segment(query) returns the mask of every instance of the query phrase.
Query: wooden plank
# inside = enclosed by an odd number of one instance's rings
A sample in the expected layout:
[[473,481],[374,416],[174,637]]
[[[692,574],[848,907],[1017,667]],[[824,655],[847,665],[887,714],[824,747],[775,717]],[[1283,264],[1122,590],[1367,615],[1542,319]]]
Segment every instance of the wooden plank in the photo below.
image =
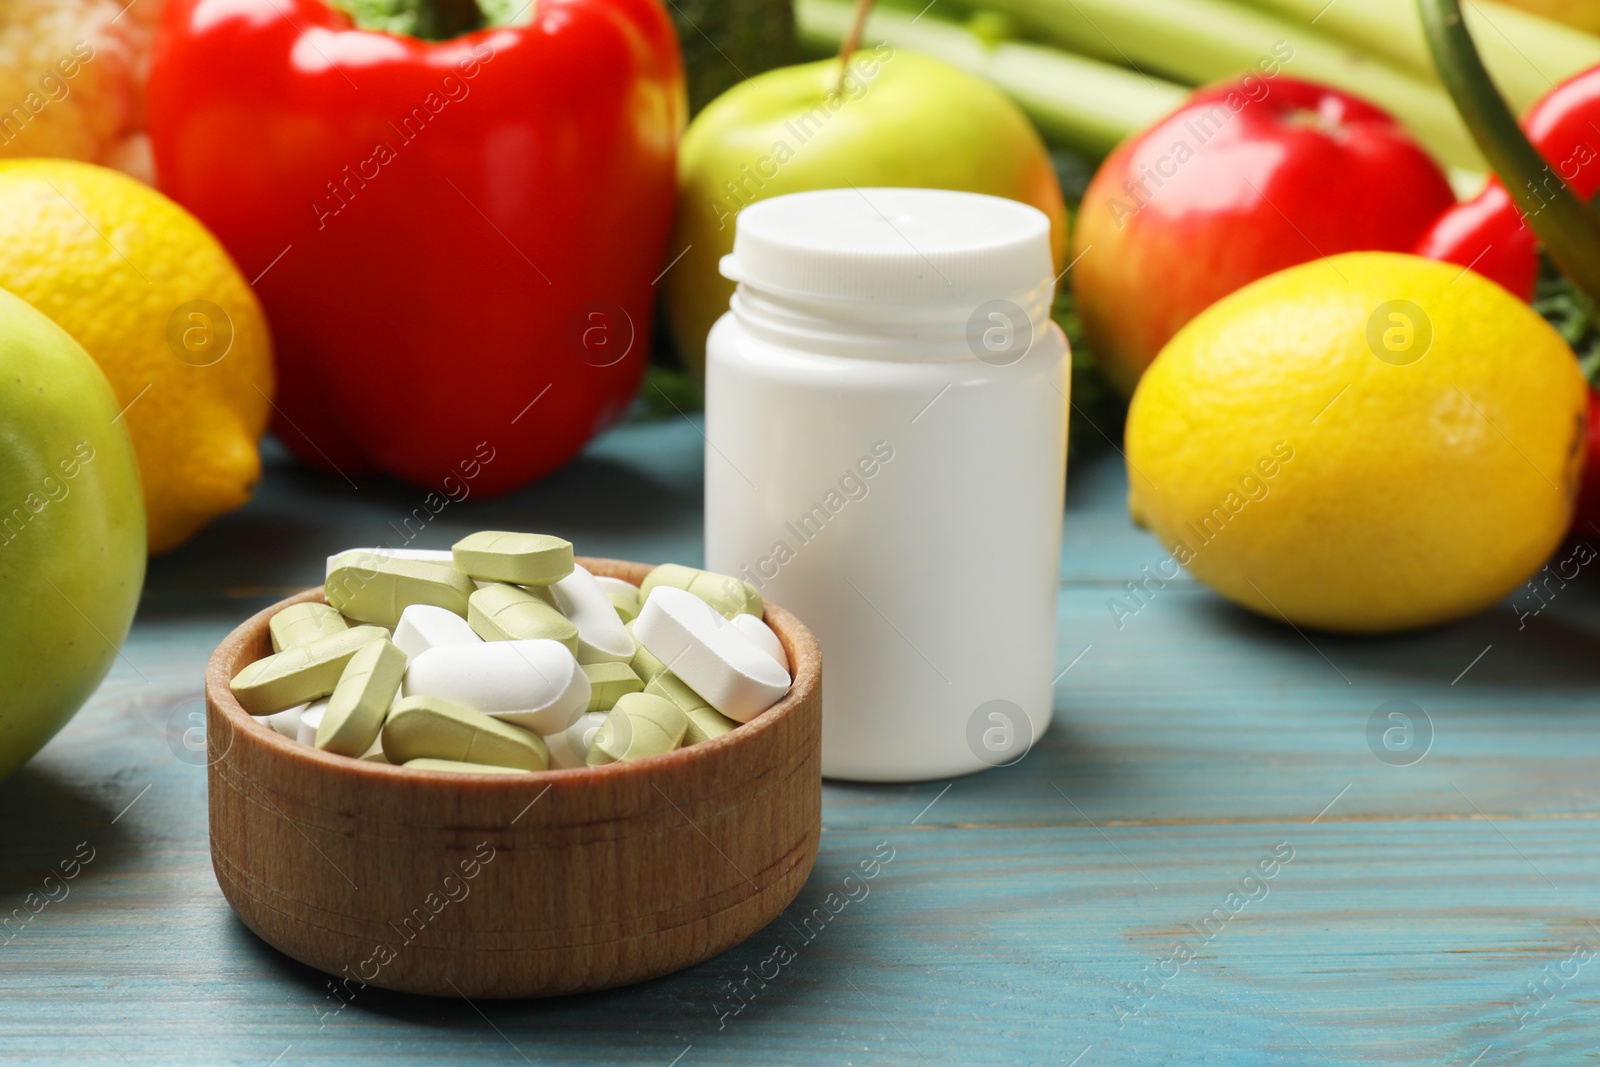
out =
[[[3,949],[0,1063],[47,1060],[69,1046],[83,1062],[217,1062],[266,1063],[288,1047],[284,1062],[352,1062],[400,1053],[410,1062],[516,1062],[509,1043],[534,1062],[667,1062],[693,1044],[683,1062],[804,1064],[833,1062],[1064,1063],[1088,1047],[1084,1063],[1149,1063],[1177,1053],[1184,1062],[1249,1063],[1466,1063],[1490,1045],[1508,1062],[1572,1062],[1593,1048],[1594,967],[1567,965],[1574,978],[1537,996],[1527,988],[1600,943],[1592,909],[1597,883],[1593,823],[1542,819],[1519,823],[1514,850],[1484,821],[1243,825],[1005,830],[891,829],[828,832],[813,880],[785,917],[729,953],[669,979],[606,994],[548,1001],[462,1003],[359,990],[335,1000],[324,978],[256,942],[220,901],[203,848],[107,842],[65,898]],[[1293,856],[1272,878],[1243,882],[1284,841]],[[892,856],[869,881],[859,876],[861,862]],[[1225,919],[1231,891],[1253,897]],[[1194,958],[1171,965],[1178,943],[1189,944]],[[141,818],[157,820],[165,809],[153,803]]]
[[[1582,575],[1532,618],[1508,606],[1452,628],[1377,641],[1306,635],[1233,609],[1185,577],[1158,588],[1120,624],[1106,603],[1163,553],[1127,522],[1117,457],[1074,471],[1064,548],[1055,727],[1020,765],[948,783],[825,786],[822,858],[798,902],[766,931],[712,961],[671,978],[591,997],[472,1005],[364,991],[340,1011],[323,977],[266,948],[231,915],[214,881],[206,843],[205,774],[184,745],[208,653],[236,623],[286,590],[318,581],[327,551],[381,540],[423,502],[417,491],[375,479],[343,480],[293,468],[277,457],[258,500],[152,567],[146,598],[126,651],[88,707],[0,793],[0,919],[47,890],[46,876],[85,842],[95,858],[24,926],[0,927],[0,1062],[169,1063],[421,1062],[796,1063],[1130,1063],[1432,1063],[1579,1062],[1600,1047],[1593,1006],[1600,991],[1596,774],[1600,769],[1600,725],[1590,713],[1599,676],[1600,598]],[[412,542],[436,547],[478,527],[547,528],[570,534],[585,552],[648,560],[699,560],[701,438],[693,425],[673,422],[616,430],[555,478],[505,499],[452,502]],[[1411,700],[1432,718],[1433,747],[1412,767],[1385,764],[1368,745],[1367,720],[1388,700]],[[1194,931],[1232,892],[1256,893],[1208,937]],[[1269,880],[1241,881],[1282,841],[1295,853]],[[779,967],[738,1013],[727,985]],[[795,942],[792,962],[769,963],[781,938]],[[863,879],[882,841],[895,858]]]

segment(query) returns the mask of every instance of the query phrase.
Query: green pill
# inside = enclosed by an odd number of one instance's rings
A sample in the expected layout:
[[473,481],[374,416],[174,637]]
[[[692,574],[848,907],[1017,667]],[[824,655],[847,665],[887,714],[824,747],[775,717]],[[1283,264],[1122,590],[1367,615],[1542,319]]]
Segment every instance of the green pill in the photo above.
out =
[[618,762],[630,762],[671,751],[678,748],[688,728],[687,715],[668,699],[640,692],[622,696],[594,735],[587,757],[588,766],[598,766]]
[[230,688],[244,710],[253,715],[266,715],[326,697],[334,691],[349,660],[366,644],[389,637],[389,631],[381,627],[364,625],[349,628],[261,659],[243,668],[230,683]]
[[761,619],[764,615],[764,604],[759,591],[750,583],[711,572],[703,572],[689,587],[688,591],[713,605],[728,619],[744,612]]
[[348,661],[334,690],[316,734],[315,748],[359,759],[368,752],[379,735],[389,708],[398,692],[407,666],[407,655],[388,639],[370,642],[357,651]]
[[623,695],[642,691],[646,687],[627,663],[606,662],[586,665],[579,667],[589,679],[592,694],[585,712],[609,711]]
[[543,740],[535,734],[459,704],[429,695],[407,696],[393,705],[381,731],[384,755],[393,764],[408,764],[415,759],[436,759],[541,772],[548,767],[548,750]]
[[624,624],[631,622],[637,617],[641,606],[640,588],[624,580],[596,575],[596,582],[599,586]]
[[487,641],[547,639],[558,641],[576,654],[578,635],[578,627],[540,597],[511,585],[490,584],[473,592],[468,599],[467,620],[474,631]]
[[685,590],[704,600],[727,619],[742,613],[752,614],[759,618],[765,613],[761,594],[751,584],[729,576],[676,564],[662,564],[654,568],[640,586],[640,603],[648,600],[650,592],[658,586],[665,585]]
[[496,531],[481,531],[464,538],[452,547],[455,567],[476,579],[522,585],[547,586],[571,574],[575,568],[571,542],[550,535]]
[[273,650],[277,652],[349,629],[347,622],[337,609],[327,604],[314,602],[302,602],[279,611],[268,621]]
[[405,607],[415,604],[438,606],[464,616],[467,612],[467,600],[476,587],[469,577],[448,563],[404,558],[365,551],[353,551],[337,556],[325,582],[325,593],[329,603],[344,615],[360,622],[377,624],[393,629]]
[[670,700],[681,710],[686,713],[711,706],[703,698],[677,676],[668,671],[664,671],[652,679],[644,688],[644,692]]
[[408,761],[403,766],[414,769],[463,773],[490,774],[525,774],[532,773],[519,767],[500,766],[485,764],[477,764],[445,759],[419,758]]
[[709,707],[703,707],[687,713],[689,724],[681,746],[686,747],[719,737],[738,727],[738,723]]
[[624,623],[633,621],[637,617],[640,607],[637,595],[631,596],[618,592],[607,590],[607,596],[615,610]]
[[696,577],[704,572],[684,565],[667,563],[655,566],[640,584],[640,602],[648,599],[650,592],[659,585],[666,585],[686,590]]
[[689,723],[681,747],[686,747],[727,733],[739,724],[714,709],[697,693],[677,676],[669,672],[664,672],[653,679],[644,689],[644,693],[667,698],[686,714]]

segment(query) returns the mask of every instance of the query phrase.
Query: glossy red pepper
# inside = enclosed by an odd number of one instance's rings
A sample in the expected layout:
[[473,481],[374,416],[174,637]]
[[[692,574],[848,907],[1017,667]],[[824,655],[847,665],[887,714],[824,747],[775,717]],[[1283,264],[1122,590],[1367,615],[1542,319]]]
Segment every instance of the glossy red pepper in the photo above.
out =
[[[1415,248],[1418,254],[1471,267],[1524,299],[1531,301],[1539,269],[1539,240],[1500,178],[1492,175],[1480,194],[1443,213]],[[1558,177],[1586,202],[1600,192],[1600,67],[1593,67],[1556,87],[1531,107],[1521,122],[1528,137],[1548,165],[1537,181],[1523,181],[1538,206],[1548,201]]]
[[1457,204],[1442,213],[1420,240],[1414,251],[1418,255],[1471,268],[1494,281],[1525,301],[1532,300],[1539,270],[1538,242],[1509,193],[1496,177],[1491,176],[1487,185],[1476,197]]
[[170,0],[155,48],[147,101],[159,186],[210,226],[254,283],[271,319],[279,359],[278,434],[302,460],[347,474],[372,467],[432,488],[471,469],[476,490],[502,492],[552,471],[625,411],[646,365],[655,292],[674,208],[675,144],[685,121],[683,72],[674,31],[659,0],[539,0],[531,23],[434,42],[359,29],[320,0]]

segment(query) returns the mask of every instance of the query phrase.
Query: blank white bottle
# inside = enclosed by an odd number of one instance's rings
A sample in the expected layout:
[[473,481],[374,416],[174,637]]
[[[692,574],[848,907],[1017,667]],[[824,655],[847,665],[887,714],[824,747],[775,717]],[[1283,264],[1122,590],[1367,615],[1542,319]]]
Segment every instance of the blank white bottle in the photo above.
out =
[[1048,316],[1053,283],[1047,218],[1032,207],[998,198],[940,190],[850,188],[787,195],[752,204],[739,214],[734,246],[721,271],[739,283],[730,308],[707,338],[706,566],[748,580],[811,627],[823,648],[823,774],[865,781],[910,781],[969,773],[1019,760],[1050,724],[1069,382],[1066,341]]

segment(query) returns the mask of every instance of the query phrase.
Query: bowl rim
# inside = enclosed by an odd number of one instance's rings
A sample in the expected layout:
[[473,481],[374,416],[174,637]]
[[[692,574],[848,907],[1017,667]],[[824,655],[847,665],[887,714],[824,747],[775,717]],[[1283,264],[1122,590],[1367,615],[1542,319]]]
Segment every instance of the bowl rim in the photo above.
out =
[[[791,687],[779,701],[749,721],[716,738],[643,759],[592,767],[554,768],[519,775],[419,769],[330,753],[289,739],[244,710],[230,690],[231,675],[224,660],[255,633],[265,631],[271,616],[291,605],[309,601],[326,603],[323,586],[313,586],[280,600],[248,617],[227,634],[208,658],[204,694],[233,732],[223,753],[208,756],[209,766],[220,766],[240,730],[253,732],[255,740],[286,759],[299,759],[320,768],[319,772],[365,776],[373,783],[409,784],[424,788],[458,788],[470,782],[475,789],[522,793],[559,784],[578,786],[589,780],[599,785],[618,782],[632,775],[686,771],[711,761],[773,729],[802,706],[820,682],[821,652],[814,635],[799,619],[780,606],[764,599],[764,613],[790,659]],[[598,576],[618,577],[638,586],[625,572],[653,565],[602,557],[579,557],[575,561]]]

